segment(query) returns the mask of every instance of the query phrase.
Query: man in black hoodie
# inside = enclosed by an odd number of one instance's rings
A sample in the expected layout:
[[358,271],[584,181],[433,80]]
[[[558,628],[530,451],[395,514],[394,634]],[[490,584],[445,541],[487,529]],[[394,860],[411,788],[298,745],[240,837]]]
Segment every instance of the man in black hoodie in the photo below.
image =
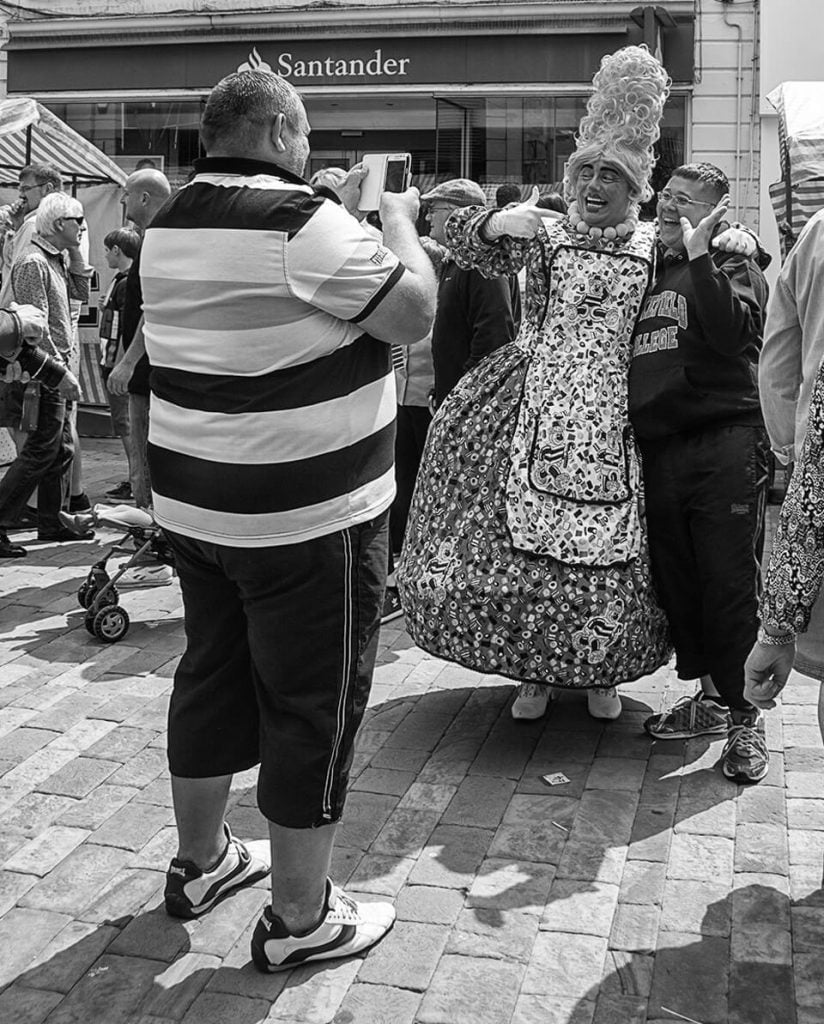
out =
[[717,733],[728,735],[720,765],[725,776],[739,782],[758,782],[767,774],[769,763],[762,718],[744,698],[744,661],[756,638],[759,579],[767,485],[768,444],[756,385],[768,287],[756,261],[745,255],[711,249],[711,237],[726,211],[730,183],[719,168],[705,163],[680,166],[657,198],[661,248],[657,273],[636,326],[629,382],[629,413],[642,454],[652,571],[659,598],[669,618],[680,678],[702,680],[699,692],[645,722],[646,730],[659,740]]

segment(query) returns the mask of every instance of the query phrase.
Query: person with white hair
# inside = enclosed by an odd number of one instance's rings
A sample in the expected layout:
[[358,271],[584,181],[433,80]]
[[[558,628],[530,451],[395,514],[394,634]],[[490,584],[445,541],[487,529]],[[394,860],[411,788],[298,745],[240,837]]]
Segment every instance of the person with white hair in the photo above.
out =
[[[83,208],[78,200],[61,191],[46,196],[39,204],[35,220],[35,232],[30,242],[17,257],[12,268],[12,284],[16,302],[33,305],[44,313],[47,327],[41,342],[42,349],[76,378],[79,368],[79,353],[72,324],[70,300],[87,301],[93,268],[84,261],[80,252],[80,242],[85,223]],[[35,417],[25,425],[28,429],[26,440],[0,485],[0,527],[12,526],[34,488],[38,489],[38,539],[53,542],[76,541],[78,536],[61,525],[58,515],[68,496],[73,450],[71,425],[71,404],[58,389],[40,384]],[[23,546],[0,541],[0,557],[19,557],[25,553]],[[26,384],[11,384],[21,411]],[[88,530],[79,539],[89,539],[95,535]]]

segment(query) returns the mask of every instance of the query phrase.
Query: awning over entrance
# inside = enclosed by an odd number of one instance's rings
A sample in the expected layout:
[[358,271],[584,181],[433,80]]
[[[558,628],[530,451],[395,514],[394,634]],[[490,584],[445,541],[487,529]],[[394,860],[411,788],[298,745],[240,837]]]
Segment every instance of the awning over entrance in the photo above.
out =
[[23,166],[35,162],[45,162],[56,166],[65,178],[79,184],[97,184],[110,183],[122,185],[126,177],[123,171],[105,154],[36,100],[21,97],[0,101],[0,185],[16,186],[18,172]]

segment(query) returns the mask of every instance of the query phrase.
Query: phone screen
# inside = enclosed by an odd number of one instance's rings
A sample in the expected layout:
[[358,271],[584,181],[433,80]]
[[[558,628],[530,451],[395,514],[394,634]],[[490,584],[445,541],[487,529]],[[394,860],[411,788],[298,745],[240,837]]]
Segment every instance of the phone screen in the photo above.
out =
[[406,186],[405,177],[406,163],[405,159],[387,161],[385,181],[385,191],[394,192],[400,192],[405,190]]

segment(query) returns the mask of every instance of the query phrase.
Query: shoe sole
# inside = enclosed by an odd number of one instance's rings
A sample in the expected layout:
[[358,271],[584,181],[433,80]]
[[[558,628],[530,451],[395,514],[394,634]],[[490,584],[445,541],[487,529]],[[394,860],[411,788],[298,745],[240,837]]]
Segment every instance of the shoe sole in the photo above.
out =
[[396,619],[403,616],[404,613],[402,609],[398,609],[398,610],[387,615],[381,617],[380,621],[380,625],[383,625],[395,620]]
[[769,765],[767,765],[761,774],[756,775],[746,775],[740,772],[730,774],[723,765],[721,769],[724,777],[731,781],[741,784],[754,784],[763,780],[769,772]]
[[709,728],[698,731],[684,731],[659,733],[652,730],[645,725],[644,729],[646,733],[655,739],[659,740],[676,739],[689,739],[709,735],[726,735],[728,731],[727,724],[716,728]]
[[301,959],[279,965],[274,965],[269,962],[264,951],[253,945],[251,949],[251,958],[256,968],[263,973],[280,973],[293,970],[306,964],[323,960],[341,959],[356,956],[374,948],[394,929],[395,919],[391,923],[383,934],[371,942],[356,949],[334,949],[311,954]]

